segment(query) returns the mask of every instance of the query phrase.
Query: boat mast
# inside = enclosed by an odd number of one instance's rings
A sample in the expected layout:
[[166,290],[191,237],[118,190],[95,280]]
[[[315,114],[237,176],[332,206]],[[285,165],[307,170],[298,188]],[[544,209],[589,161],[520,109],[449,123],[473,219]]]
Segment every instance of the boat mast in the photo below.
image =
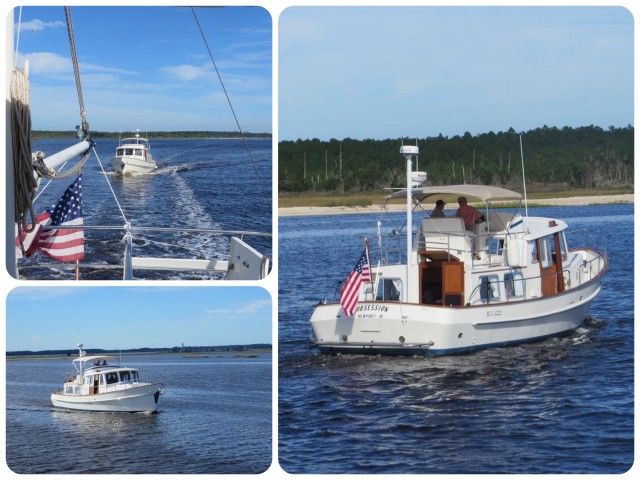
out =
[[419,146],[406,146],[402,145],[400,149],[400,154],[404,155],[406,162],[406,180],[407,184],[406,191],[406,237],[407,250],[406,267],[406,281],[403,290],[403,301],[408,302],[408,285],[411,273],[412,259],[412,189],[411,185],[412,173],[412,157],[419,154]]

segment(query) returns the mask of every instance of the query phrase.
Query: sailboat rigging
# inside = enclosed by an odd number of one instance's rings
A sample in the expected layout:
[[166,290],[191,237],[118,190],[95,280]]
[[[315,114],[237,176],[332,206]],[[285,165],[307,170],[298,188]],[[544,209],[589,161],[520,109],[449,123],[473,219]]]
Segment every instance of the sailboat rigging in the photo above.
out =
[[[12,93],[11,97],[12,119],[10,127],[12,142],[8,147],[14,159],[7,176],[12,188],[8,187],[7,230],[12,218],[15,224],[15,238],[7,245],[7,268],[16,279],[20,277],[17,259],[36,250],[27,251],[24,244],[25,238],[39,228],[43,231],[73,229],[82,231],[93,230],[122,231],[123,260],[121,265],[82,263],[75,265],[55,264],[56,269],[78,268],[85,269],[122,269],[124,280],[134,279],[134,270],[167,270],[210,274],[215,278],[230,280],[256,280],[266,277],[270,270],[272,259],[247,243],[247,237],[260,237],[270,242],[272,235],[268,233],[249,230],[236,230],[137,226],[127,219],[105,172],[90,134],[83,97],[70,7],[65,7],[65,15],[80,110],[81,121],[77,129],[81,142],[53,155],[47,156],[40,152],[31,152],[31,130],[28,74],[15,67],[11,73]],[[49,223],[40,224],[33,210],[33,203],[42,178],[53,179],[66,178],[79,173],[93,151],[125,225],[53,225]],[[229,238],[229,250],[227,254],[216,254],[216,258],[173,258],[133,256],[136,234],[144,231],[173,232],[189,235],[205,234],[209,236],[221,236]],[[79,160],[72,168],[63,170],[69,160],[79,156]],[[31,265],[22,265],[19,269],[43,267],[36,263]],[[260,178],[263,191],[266,197],[266,190]],[[250,158],[251,154],[245,139]],[[238,126],[237,116],[233,113]],[[197,23],[197,16],[192,8]],[[70,201],[80,201],[76,198]]]

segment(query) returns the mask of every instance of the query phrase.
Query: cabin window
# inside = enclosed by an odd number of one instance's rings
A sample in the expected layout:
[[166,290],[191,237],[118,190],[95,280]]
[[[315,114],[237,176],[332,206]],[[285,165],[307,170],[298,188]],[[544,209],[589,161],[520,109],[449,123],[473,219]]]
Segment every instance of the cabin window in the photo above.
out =
[[133,149],[129,148],[125,150],[125,155],[129,155],[129,156],[133,155]]
[[537,242],[535,239],[531,244],[531,259],[532,263],[537,263],[538,261],[538,249]]
[[507,299],[515,298],[519,298],[524,296],[524,281],[522,273],[518,271],[505,273],[504,278],[505,290]]
[[402,280],[395,278],[383,278],[381,284],[378,289],[376,296],[376,300],[381,301],[400,301],[402,292]]
[[138,156],[142,156],[142,150],[138,149],[137,148],[134,152],[135,155]]
[[134,382],[138,382],[138,372],[136,371],[131,372],[132,374],[133,380]]
[[500,298],[499,287],[499,280],[497,275],[481,275],[480,278],[480,296],[482,301],[487,302],[497,300]]
[[566,240],[564,233],[565,232],[561,232],[559,235],[559,239],[561,254],[562,260],[565,261],[568,259],[568,250]]
[[540,250],[541,268],[549,268],[552,264],[552,255],[551,251],[552,237],[544,237],[539,239],[540,245]]
[[110,373],[106,374],[106,383],[109,384],[117,383],[118,381],[118,377],[117,373],[113,372],[115,373]]
[[504,245],[504,239],[494,238],[489,238],[487,242],[486,249],[486,253],[494,255],[502,256]]
[[131,379],[130,372],[128,371],[124,371],[120,372],[120,381],[123,382],[129,382]]

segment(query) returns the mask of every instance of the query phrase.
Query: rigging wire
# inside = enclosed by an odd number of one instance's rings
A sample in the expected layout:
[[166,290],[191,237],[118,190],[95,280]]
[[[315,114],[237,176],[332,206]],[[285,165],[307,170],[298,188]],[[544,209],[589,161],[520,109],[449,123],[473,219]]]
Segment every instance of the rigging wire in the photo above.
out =
[[19,45],[21,28],[22,6],[19,7],[18,24],[18,31],[16,35],[16,43],[14,57],[14,67],[18,66],[17,65],[18,57]]
[[129,223],[123,210],[119,202],[105,171],[102,163],[94,146],[93,148],[94,153],[99,164],[104,177],[107,183],[115,201],[118,208],[126,224]]
[[76,85],[79,103],[81,120],[82,120],[81,127],[85,137],[85,139],[88,135],[89,126],[86,118],[86,114],[83,99],[79,68],[75,43],[71,13],[71,9],[69,6],[65,6],[65,14],[67,26],[70,47]]
[[268,201],[269,199],[266,189],[250,150],[246,137],[241,127],[227,91],[209,46],[198,18],[194,7],[190,7],[204,42],[210,58],[215,70],[229,105],[239,131],[241,135],[246,149],[253,166],[262,189],[263,194]]

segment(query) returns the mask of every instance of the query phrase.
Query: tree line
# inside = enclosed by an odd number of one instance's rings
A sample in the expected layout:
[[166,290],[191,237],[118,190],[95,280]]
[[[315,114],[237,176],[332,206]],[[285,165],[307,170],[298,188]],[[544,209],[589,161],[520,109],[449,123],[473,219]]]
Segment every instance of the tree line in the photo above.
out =
[[596,126],[558,128],[545,126],[519,134],[512,128],[505,132],[472,135],[468,132],[460,136],[446,137],[442,135],[420,139],[403,138],[379,140],[332,139],[326,142],[317,139],[278,142],[279,192],[311,192],[358,193],[405,185],[405,163],[398,150],[401,145],[419,145],[420,154],[413,168],[429,173],[427,183],[433,185],[458,184],[491,184],[515,189],[522,185],[520,138],[522,136],[526,184],[551,184],[569,188],[622,188],[633,186],[634,171],[633,126],[620,128],[610,127],[606,130]]
[[[160,138],[175,139],[208,138],[243,138],[239,131],[150,131],[148,132],[140,132],[140,135],[149,138],[156,139]],[[33,130],[31,136],[33,140],[37,140],[53,138],[77,138],[76,131],[61,131],[39,130]],[[125,138],[135,136],[135,132],[108,132],[90,131],[91,138]],[[271,138],[271,133],[259,133],[243,132],[245,138]]]
[[[94,349],[90,349],[82,350],[88,355],[101,355],[118,353],[133,354],[155,353],[198,352],[238,351],[257,350],[268,350],[272,348],[271,344],[259,343],[261,344],[232,345],[177,347],[160,347],[156,348],[150,347],[146,347],[131,349],[114,350]],[[62,356],[77,357],[78,353],[78,349],[62,349],[60,350],[53,350],[33,351],[27,350],[6,352],[6,357],[25,356]]]

